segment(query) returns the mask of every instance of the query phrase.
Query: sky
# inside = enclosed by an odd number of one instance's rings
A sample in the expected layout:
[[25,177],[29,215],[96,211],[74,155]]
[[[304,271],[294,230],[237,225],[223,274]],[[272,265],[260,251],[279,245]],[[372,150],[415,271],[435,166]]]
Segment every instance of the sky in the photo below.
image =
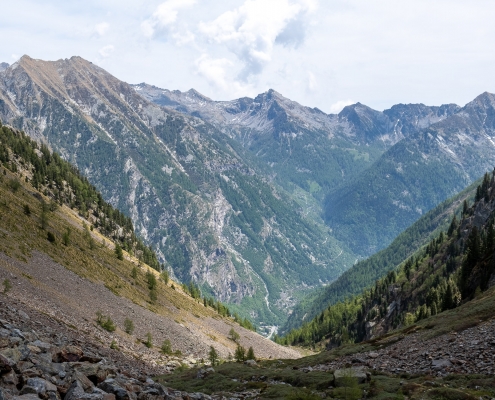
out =
[[52,60],[80,56],[100,66],[118,78],[129,83],[145,82],[162,88],[185,91],[193,88],[215,100],[228,100],[245,96],[253,97],[272,88],[283,95],[304,105],[318,108],[328,113],[338,113],[345,105],[360,102],[380,111],[399,103],[423,103],[429,105],[455,103],[462,106],[484,92],[495,92],[495,0],[420,0],[408,1],[386,0],[183,0],[88,0],[84,1],[58,0],[1,0],[0,27],[0,61],[11,64],[25,54],[37,59]]

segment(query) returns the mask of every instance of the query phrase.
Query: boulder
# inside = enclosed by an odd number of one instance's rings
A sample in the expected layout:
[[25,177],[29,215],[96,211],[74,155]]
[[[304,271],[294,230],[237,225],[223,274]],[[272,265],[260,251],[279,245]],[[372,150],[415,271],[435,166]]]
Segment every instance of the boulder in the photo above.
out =
[[40,399],[37,394],[33,394],[29,393],[31,394],[26,394],[12,397],[12,400],[38,400]]
[[334,371],[334,382],[336,387],[348,386],[350,380],[356,380],[360,384],[366,382],[367,378],[366,371],[362,368],[354,368],[350,368],[340,369]]
[[45,342],[39,340],[35,340],[34,342],[29,343],[29,344],[38,348],[42,351],[45,352],[50,350],[52,346],[49,344]]
[[7,358],[14,362],[14,364],[17,364],[21,359],[22,355],[20,351],[15,348],[8,348],[1,351],[0,350],[0,355],[2,355]]
[[52,361],[57,363],[66,362],[74,362],[78,361],[82,358],[84,354],[82,349],[76,346],[69,345],[61,349],[54,349],[52,356]]
[[116,382],[115,379],[109,378],[99,384],[98,383],[98,388],[108,393],[113,393],[116,397],[117,400],[129,400],[130,398],[129,393]]
[[57,391],[57,387],[52,383],[44,379],[40,378],[28,378],[26,382],[26,385],[28,385],[37,389],[37,393],[39,393],[43,394],[50,391]]
[[15,364],[15,363],[13,360],[6,356],[1,353],[0,354],[0,374],[2,374],[11,371]]
[[72,384],[66,394],[63,400],[103,400],[103,394],[99,393],[85,393],[85,392],[80,382],[76,380]]

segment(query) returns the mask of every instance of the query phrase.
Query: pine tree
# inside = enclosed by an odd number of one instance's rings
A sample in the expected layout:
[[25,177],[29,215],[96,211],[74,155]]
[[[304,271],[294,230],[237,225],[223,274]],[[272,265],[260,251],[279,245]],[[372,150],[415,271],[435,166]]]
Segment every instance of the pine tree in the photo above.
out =
[[250,346],[247,353],[246,358],[248,360],[256,360],[253,348],[254,347]]
[[217,365],[219,361],[217,352],[213,346],[210,346],[210,350],[208,356],[208,357],[212,367],[213,366]]
[[246,360],[246,353],[245,348],[240,345],[238,345],[235,351],[234,356],[234,357],[237,362],[242,362]]

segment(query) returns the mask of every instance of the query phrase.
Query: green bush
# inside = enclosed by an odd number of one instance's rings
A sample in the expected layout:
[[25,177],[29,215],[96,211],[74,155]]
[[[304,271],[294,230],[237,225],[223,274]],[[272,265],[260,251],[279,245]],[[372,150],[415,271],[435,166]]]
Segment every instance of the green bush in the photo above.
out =
[[169,355],[173,353],[170,340],[166,339],[162,344],[161,348],[161,352],[164,354],[165,354]]
[[102,311],[97,311],[96,316],[97,314],[97,323],[104,329],[110,332],[116,331],[116,327],[110,316],[105,316],[100,312]]
[[134,330],[134,326],[133,321],[128,318],[126,318],[124,322],[124,329],[127,334],[132,334]]
[[16,179],[10,179],[8,184],[10,188],[13,192],[17,192],[17,191],[21,186],[20,182]]
[[123,260],[124,258],[123,251],[122,247],[118,244],[116,244],[115,247],[115,253],[117,257],[119,260]]
[[152,343],[152,336],[150,332],[149,331],[146,335],[146,342],[145,340],[144,344],[147,348],[151,348],[153,346]]

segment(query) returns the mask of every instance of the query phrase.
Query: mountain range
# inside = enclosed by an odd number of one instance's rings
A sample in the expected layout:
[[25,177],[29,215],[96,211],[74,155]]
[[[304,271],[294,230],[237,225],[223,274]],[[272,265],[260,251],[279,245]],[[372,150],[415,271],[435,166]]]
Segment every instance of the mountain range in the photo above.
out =
[[333,281],[358,260],[386,247],[397,235],[433,207],[462,189],[490,169],[495,152],[494,139],[494,95],[485,93],[463,107],[451,104],[433,108],[421,104],[397,105],[380,112],[359,103],[346,107],[336,116],[314,108],[305,107],[271,90],[254,97],[222,102],[214,101],[193,90],[187,92],[171,91],[144,84],[130,85],[119,80],[97,66],[79,57],[51,62],[35,60],[25,56],[11,66],[3,65],[0,74],[0,117],[3,122],[25,131],[35,139],[47,144],[71,162],[101,190],[105,199],[129,215],[143,240],[154,247],[163,266],[174,276],[184,282],[195,281],[206,292],[232,305],[233,309],[263,325],[284,323],[296,303],[312,289]]

